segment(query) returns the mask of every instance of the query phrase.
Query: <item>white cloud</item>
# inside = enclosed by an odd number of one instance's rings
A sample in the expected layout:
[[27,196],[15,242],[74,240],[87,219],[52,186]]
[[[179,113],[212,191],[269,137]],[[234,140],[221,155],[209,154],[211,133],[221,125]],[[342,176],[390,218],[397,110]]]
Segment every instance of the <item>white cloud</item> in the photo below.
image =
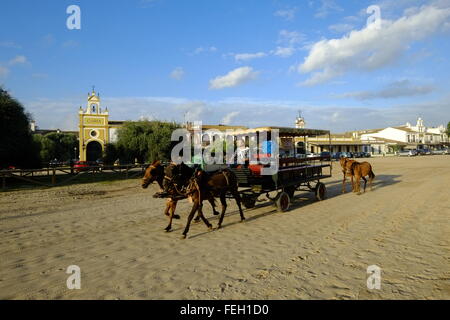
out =
[[340,95],[337,97],[344,98],[352,98],[360,100],[380,99],[384,99],[406,97],[414,96],[423,95],[430,93],[435,90],[435,87],[430,85],[414,85],[408,80],[400,80],[389,84],[389,85],[382,89],[377,91],[363,91],[351,92]]
[[273,55],[284,58],[289,57],[293,55],[297,49],[297,46],[305,39],[304,35],[296,31],[280,30],[278,39],[276,43],[280,44],[276,49],[271,51]]
[[258,72],[254,71],[251,67],[246,66],[235,69],[231,71],[227,74],[223,76],[216,77],[210,81],[210,89],[220,89],[234,87],[240,85],[249,81],[257,78]]
[[283,9],[279,10],[274,13],[275,16],[280,17],[286,20],[287,21],[292,21],[295,17],[295,13],[296,15],[297,8],[289,8],[287,9]]
[[9,73],[9,69],[5,67],[1,66],[0,67],[0,77],[6,77]]
[[26,57],[22,55],[18,55],[9,61],[8,64],[12,66],[15,65],[20,64],[24,64],[28,62]]
[[353,25],[344,23],[341,23],[337,24],[331,25],[327,28],[331,31],[338,33],[345,33],[352,30],[354,27]]
[[177,80],[181,80],[184,77],[185,73],[184,69],[181,67],[177,67],[170,73],[170,77],[173,79]]
[[302,85],[314,85],[328,81],[349,71],[360,70],[369,71],[389,65],[399,58],[403,52],[407,50],[409,45],[414,42],[422,39],[438,31],[450,17],[450,8],[441,9],[431,6],[421,7],[420,12],[410,16],[405,16],[395,21],[382,20],[381,29],[371,28],[365,28],[361,30],[353,31],[339,39],[322,40],[314,44],[304,62],[299,68],[299,72],[304,73],[315,72]]
[[300,43],[305,39],[304,35],[296,31],[281,30],[279,33],[279,38],[277,42],[283,44],[291,46],[293,46]]
[[261,58],[267,56],[267,54],[263,52],[259,52],[257,53],[244,53],[236,54],[234,57],[236,61],[247,61],[252,59]]
[[273,52],[274,55],[285,58],[288,57],[292,56],[294,54],[295,50],[293,47],[277,47]]
[[[234,124],[252,127],[271,126],[293,126],[300,105],[309,128],[329,129],[333,132],[342,132],[357,129],[379,128],[403,124],[408,121],[413,121],[419,114],[426,121],[427,125],[437,126],[450,119],[450,96],[437,100],[430,100],[414,104],[401,104],[389,106],[381,105],[369,107],[365,106],[345,107],[338,105],[317,105],[304,101],[293,101],[283,100],[271,101],[247,98],[231,98],[220,101],[199,101],[168,97],[127,97],[103,98],[102,102],[104,107],[108,107],[111,120],[137,120],[141,116],[151,119],[181,122],[185,120],[200,120],[207,124],[219,124],[228,119]],[[77,130],[78,120],[78,105],[85,105],[85,95],[81,94],[77,99],[42,99],[22,101],[27,111],[31,112],[36,120],[39,127],[43,129],[52,129]]]
[[216,52],[217,50],[217,48],[213,46],[209,46],[211,47],[199,47],[195,49],[192,53],[192,55],[197,55],[201,53],[212,52]]
[[326,18],[330,13],[343,11],[343,10],[340,6],[336,4],[334,0],[321,0],[321,5],[316,12],[315,17],[318,18]]
[[234,118],[240,114],[240,112],[238,111],[232,111],[224,116],[219,124],[228,125],[232,122]]
[[21,46],[11,41],[2,41],[4,42],[0,42],[0,47],[8,48],[19,49],[21,48]]

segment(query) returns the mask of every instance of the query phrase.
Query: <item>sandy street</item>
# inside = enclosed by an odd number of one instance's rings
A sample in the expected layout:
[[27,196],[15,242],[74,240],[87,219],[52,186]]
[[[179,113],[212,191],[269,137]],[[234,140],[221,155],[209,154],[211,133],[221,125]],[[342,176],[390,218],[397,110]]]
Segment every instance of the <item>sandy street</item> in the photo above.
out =
[[[163,214],[164,200],[151,198],[157,190],[155,185],[143,191],[139,179],[115,182],[87,184],[46,189],[33,189],[0,193],[0,299],[450,299],[450,156],[424,156],[412,158],[383,158],[369,159],[376,175],[374,190],[360,196],[340,193],[342,175],[338,164],[334,164],[333,177],[325,181],[328,191],[328,200],[316,202],[312,193],[298,193],[290,212],[280,213],[268,202],[260,202],[255,209],[244,211],[247,221],[240,224],[236,205],[231,199],[223,230],[209,232],[203,223],[193,224],[187,241],[180,238],[190,205],[187,201],[180,202],[177,210],[183,220],[175,220],[173,233],[164,233],[167,220]],[[367,268],[370,264],[381,267],[381,290],[367,290]],[[66,268],[74,264],[81,268],[81,290],[68,290]],[[204,213],[215,226],[218,218],[212,216],[209,204],[205,204]]]

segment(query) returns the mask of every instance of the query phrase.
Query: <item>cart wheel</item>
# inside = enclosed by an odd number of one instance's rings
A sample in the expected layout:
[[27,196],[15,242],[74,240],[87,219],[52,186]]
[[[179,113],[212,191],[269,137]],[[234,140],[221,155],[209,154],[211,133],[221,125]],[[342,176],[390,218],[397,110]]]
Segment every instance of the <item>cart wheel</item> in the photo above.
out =
[[289,196],[290,199],[293,199],[294,195],[296,189],[295,186],[289,186],[291,187],[286,187],[284,190]]
[[318,183],[317,184],[315,190],[315,195],[317,200],[321,201],[325,199],[326,197],[326,188],[324,184],[320,182]]
[[245,208],[250,209],[255,207],[256,202],[256,198],[248,197],[243,197],[242,200],[242,202]]
[[289,209],[290,203],[290,199],[289,195],[285,192],[281,192],[277,198],[276,200],[276,204],[278,211],[283,212],[287,211]]

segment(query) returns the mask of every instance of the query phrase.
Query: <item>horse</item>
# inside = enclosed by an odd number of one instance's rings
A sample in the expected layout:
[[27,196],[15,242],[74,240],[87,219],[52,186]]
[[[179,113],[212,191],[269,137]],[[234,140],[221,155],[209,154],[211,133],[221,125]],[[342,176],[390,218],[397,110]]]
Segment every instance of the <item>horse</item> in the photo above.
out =
[[[161,164],[161,161],[157,160],[154,161],[146,168],[144,176],[142,180],[142,188],[147,189],[150,184],[156,181],[160,188],[160,192],[164,190],[165,166]],[[175,196],[173,192],[167,200],[166,207],[164,213],[167,216],[169,216],[170,220],[175,219],[180,219],[180,216],[175,214],[175,210],[180,196]],[[213,204],[213,212],[215,216],[219,214],[215,209]],[[186,182],[192,175],[186,178]],[[196,221],[198,221],[200,217],[196,217]],[[170,229],[166,230],[169,231]]]
[[[174,204],[175,208],[178,200],[182,199],[187,197],[186,189],[188,186],[191,178],[193,177],[195,170],[191,168],[183,163],[177,165],[172,163],[164,169],[163,185],[163,189],[164,193],[169,194],[171,200]],[[169,218],[169,223],[165,230],[167,232],[171,231],[173,218],[177,218],[174,214],[175,209],[170,211]],[[209,225],[202,212],[200,210],[195,220],[196,222],[202,219],[205,223],[205,224]],[[215,202],[213,198],[210,198],[209,201],[212,207],[214,216],[219,214],[215,208]]]
[[222,205],[222,209],[217,229],[221,228],[226,210],[227,206],[226,201],[226,195],[229,191],[233,196],[238,206],[242,223],[245,219],[241,205],[241,198],[238,189],[237,177],[233,172],[227,169],[223,170],[212,174],[211,175],[202,170],[198,170],[193,178],[192,177],[186,191],[187,195],[193,203],[182,238],[185,239],[189,231],[191,221],[196,211],[198,211],[200,216],[206,224],[209,229],[211,229],[211,225],[203,218],[202,209],[202,203],[204,200],[213,201],[215,197],[219,197]]
[[346,191],[346,177],[348,176],[352,177],[351,178],[352,191],[354,191],[354,184],[353,175],[351,169],[351,165],[357,161],[344,157],[341,157],[340,160],[340,164],[342,168],[343,176],[342,193],[345,193]]
[[368,176],[369,178],[369,184],[371,191],[372,189],[372,183],[375,177],[375,175],[370,164],[371,163],[365,162],[359,163],[355,161],[356,162],[352,163],[350,168],[352,176],[355,176],[354,187],[354,191],[355,193],[356,191],[359,196],[361,194],[360,189],[360,179],[362,178],[364,181],[364,193],[365,193],[367,181],[365,177]]
[[[164,188],[163,187],[164,171],[164,167],[158,159],[152,163],[146,168],[144,176],[142,180],[142,188],[147,189],[149,185],[156,181],[159,186],[161,192]],[[168,198],[165,209],[164,214],[167,216],[171,216],[176,219],[180,219],[180,216],[174,214],[176,208],[177,202],[172,199],[173,198]]]

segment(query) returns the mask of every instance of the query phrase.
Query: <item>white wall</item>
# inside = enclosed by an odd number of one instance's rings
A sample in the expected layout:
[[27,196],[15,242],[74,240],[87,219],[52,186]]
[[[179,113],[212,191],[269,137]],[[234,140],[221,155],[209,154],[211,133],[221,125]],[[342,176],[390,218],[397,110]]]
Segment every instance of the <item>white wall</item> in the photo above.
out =
[[375,137],[388,139],[400,141],[405,142],[407,142],[407,132],[394,128],[388,127],[378,132],[367,134],[362,134],[361,137],[362,140],[369,140],[368,137]]
[[110,126],[109,131],[109,139],[110,139],[109,143],[113,143],[117,142],[117,129],[119,128],[111,128]]

